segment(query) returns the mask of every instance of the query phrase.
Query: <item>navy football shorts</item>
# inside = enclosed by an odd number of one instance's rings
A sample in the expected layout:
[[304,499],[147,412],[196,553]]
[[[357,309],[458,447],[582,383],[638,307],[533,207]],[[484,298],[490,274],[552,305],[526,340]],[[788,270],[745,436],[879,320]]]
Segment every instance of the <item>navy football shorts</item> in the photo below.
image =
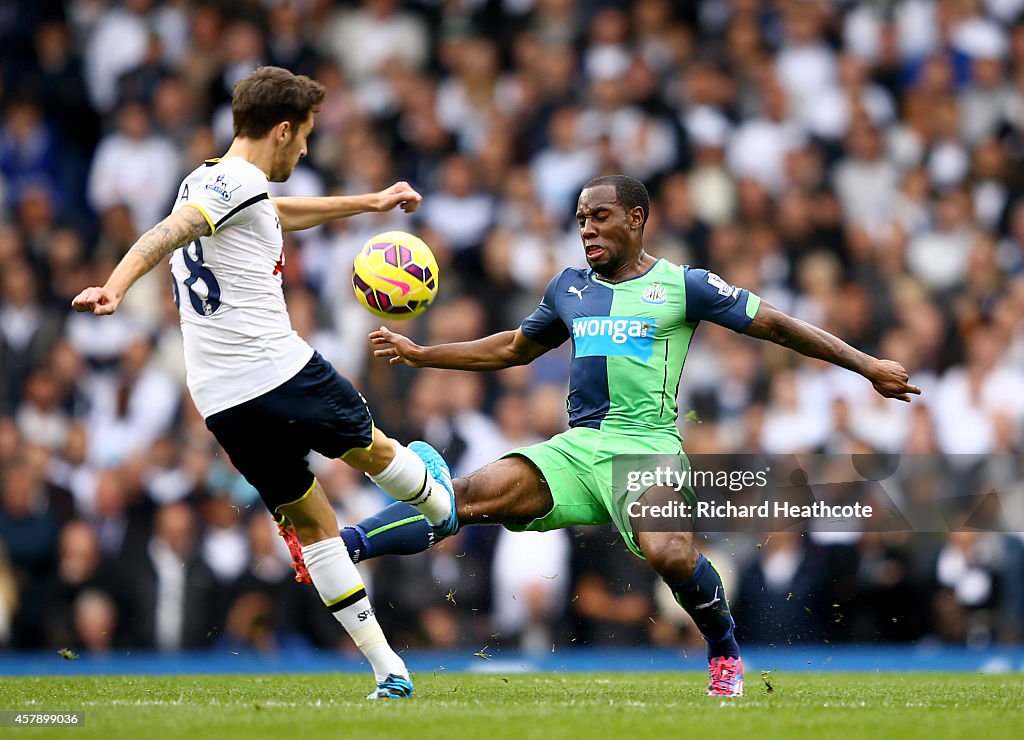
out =
[[308,364],[294,377],[263,395],[215,414],[206,419],[206,425],[227,453],[233,464],[256,489],[271,512],[276,515],[279,506],[295,502],[308,492],[315,480],[305,458],[312,449],[329,458],[337,458],[354,449],[368,447],[372,444],[373,426],[371,414],[361,394],[316,351]]

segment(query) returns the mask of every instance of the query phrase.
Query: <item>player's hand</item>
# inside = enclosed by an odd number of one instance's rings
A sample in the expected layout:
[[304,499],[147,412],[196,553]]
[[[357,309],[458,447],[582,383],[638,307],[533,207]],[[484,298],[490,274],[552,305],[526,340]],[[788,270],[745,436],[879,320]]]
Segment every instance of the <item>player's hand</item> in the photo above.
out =
[[911,401],[910,394],[921,395],[921,388],[908,384],[909,376],[905,369],[900,363],[889,360],[874,360],[866,376],[872,383],[875,390],[884,397],[897,399],[907,402]]
[[418,353],[422,348],[403,335],[393,332],[383,326],[369,334],[371,344],[375,346],[374,357],[388,358],[391,364],[399,364],[403,363],[415,368],[421,366],[418,357]]
[[72,308],[78,312],[90,312],[99,316],[113,314],[118,307],[121,299],[108,289],[101,287],[90,287],[79,293],[72,301]]
[[378,193],[379,201],[379,212],[389,211],[397,206],[407,213],[411,213],[417,210],[422,200],[422,196],[405,181],[399,181],[390,187]]

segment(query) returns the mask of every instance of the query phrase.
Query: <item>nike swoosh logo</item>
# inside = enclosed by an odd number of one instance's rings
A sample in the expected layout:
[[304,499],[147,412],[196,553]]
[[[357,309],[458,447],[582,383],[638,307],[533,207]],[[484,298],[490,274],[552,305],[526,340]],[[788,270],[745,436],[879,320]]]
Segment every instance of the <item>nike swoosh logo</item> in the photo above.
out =
[[701,604],[695,605],[694,609],[699,610],[708,608],[721,601],[721,598],[718,597],[718,591],[720,589],[716,586],[715,592],[712,600],[708,602]]
[[400,289],[403,295],[408,295],[411,290],[411,286],[404,282],[383,277],[378,275],[377,278]]

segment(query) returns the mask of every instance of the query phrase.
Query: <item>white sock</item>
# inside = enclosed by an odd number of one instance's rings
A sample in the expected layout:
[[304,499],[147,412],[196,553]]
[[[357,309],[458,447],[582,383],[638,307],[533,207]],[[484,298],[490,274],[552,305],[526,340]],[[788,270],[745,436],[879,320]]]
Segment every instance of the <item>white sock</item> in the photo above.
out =
[[406,447],[395,443],[396,451],[395,459],[378,475],[367,475],[370,479],[390,496],[414,507],[432,524],[436,525],[445,521],[451,511],[451,499],[447,491],[429,475],[423,462],[418,456]]
[[390,674],[395,674],[408,677],[408,672],[403,661],[390,647],[376,619],[358,571],[350,559],[341,537],[335,537],[302,547],[303,558],[312,580],[321,598],[370,662],[378,684]]

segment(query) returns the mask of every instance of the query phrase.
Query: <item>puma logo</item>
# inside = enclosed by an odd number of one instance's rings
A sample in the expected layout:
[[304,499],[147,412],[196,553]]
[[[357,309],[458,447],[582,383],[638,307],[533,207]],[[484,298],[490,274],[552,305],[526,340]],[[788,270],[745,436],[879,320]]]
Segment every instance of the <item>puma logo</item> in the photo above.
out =
[[694,609],[699,610],[708,608],[721,601],[721,599],[718,595],[719,588],[720,587],[716,586],[714,595],[712,600],[702,604],[695,605]]
[[576,295],[582,302],[583,297],[583,293],[589,286],[585,285],[582,289],[575,286],[568,286],[568,293]]

